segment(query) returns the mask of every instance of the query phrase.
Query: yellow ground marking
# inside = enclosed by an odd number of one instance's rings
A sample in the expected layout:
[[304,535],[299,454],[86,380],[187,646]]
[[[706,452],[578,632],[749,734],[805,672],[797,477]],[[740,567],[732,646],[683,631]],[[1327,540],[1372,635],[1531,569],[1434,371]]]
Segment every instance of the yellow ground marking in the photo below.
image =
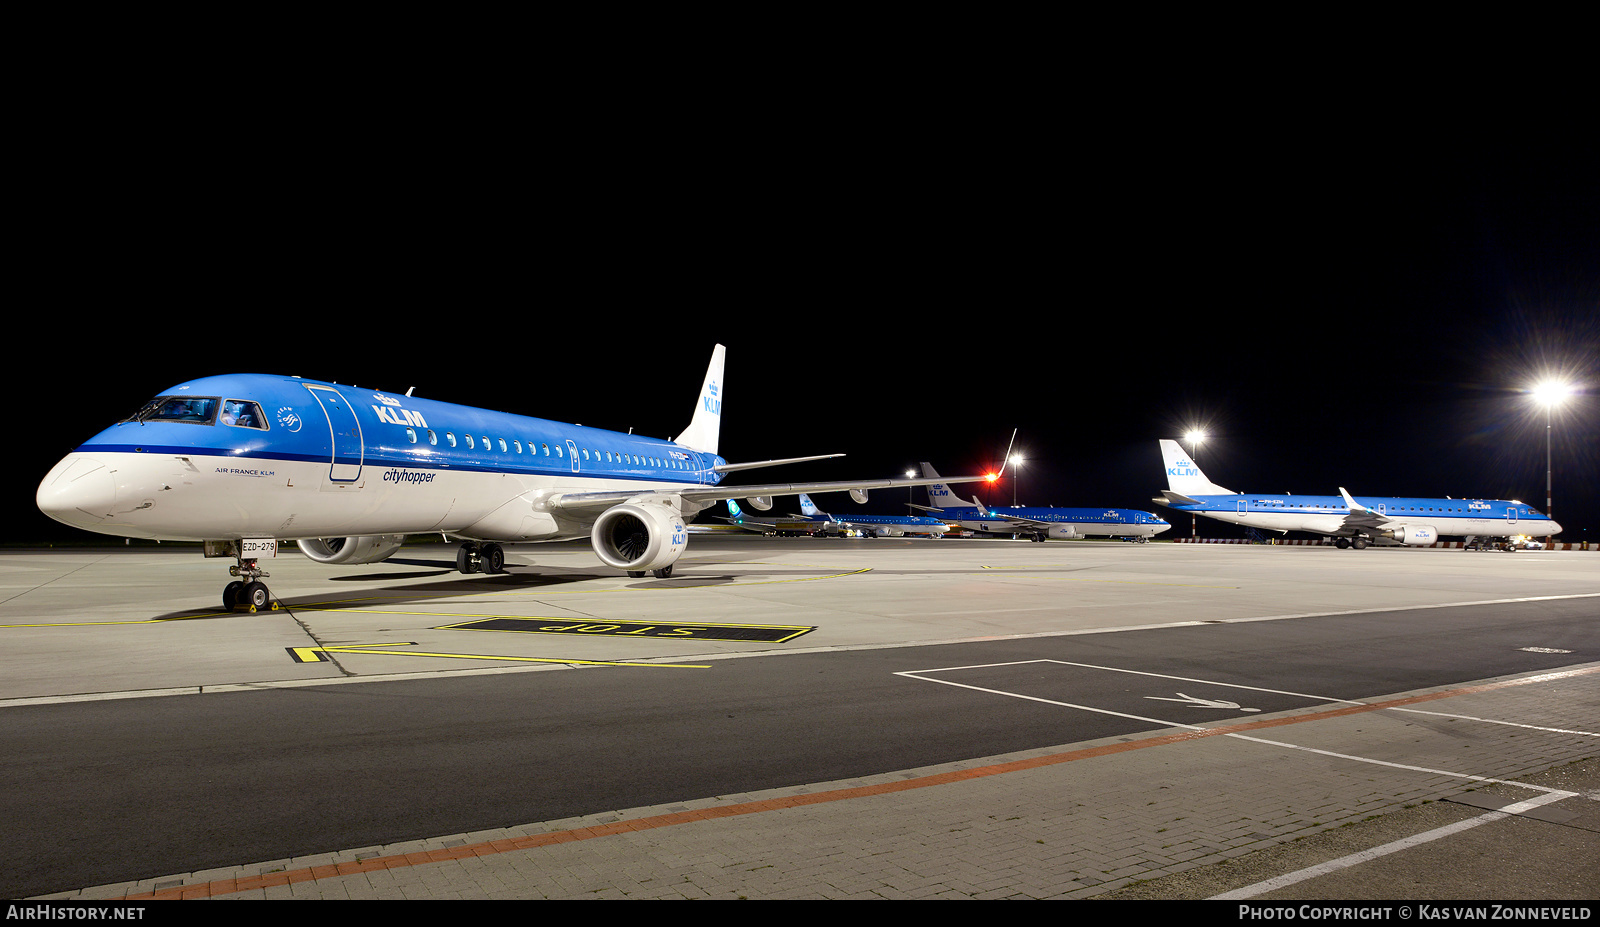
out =
[[564,658],[544,658],[473,654],[431,652],[379,649],[397,646],[415,646],[414,642],[396,642],[390,644],[356,645],[321,647],[302,647],[288,648],[298,662],[319,662],[316,653],[348,653],[497,661],[543,663],[573,665],[618,666],[660,668],[712,668],[708,665],[691,665],[614,661],[599,661]]

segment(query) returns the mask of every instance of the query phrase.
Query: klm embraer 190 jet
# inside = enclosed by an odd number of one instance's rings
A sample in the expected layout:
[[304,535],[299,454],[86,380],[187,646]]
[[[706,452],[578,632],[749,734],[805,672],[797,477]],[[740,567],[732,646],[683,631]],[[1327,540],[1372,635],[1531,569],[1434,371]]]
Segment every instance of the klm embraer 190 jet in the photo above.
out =
[[[944,520],[965,529],[984,534],[1028,537],[1030,541],[1043,542],[1049,538],[1078,539],[1093,537],[1125,538],[1145,542],[1151,537],[1171,527],[1169,523],[1150,512],[1120,509],[1036,507],[987,508],[975,498],[969,502],[960,498],[942,481],[929,487],[931,505],[926,510],[940,513]],[[928,462],[922,462],[921,467],[924,478],[940,479]]]
[[236,558],[223,606],[259,609],[271,603],[259,559],[276,556],[278,540],[295,540],[308,558],[329,565],[379,562],[397,552],[407,534],[439,534],[462,541],[456,567],[463,573],[502,571],[504,543],[589,538],[599,560],[632,576],[668,576],[687,544],[687,520],[720,500],[928,484],[931,480],[902,479],[719,487],[729,472],[840,455],[730,464],[718,455],[725,347],[716,345],[688,428],[674,439],[650,438],[300,378],[268,375],[225,375],[185,382],[151,400],[135,414],[91,438],[58,463],[40,483],[35,500],[44,514],[74,527],[124,537],[205,542],[205,556]]
[[1230,523],[1279,532],[1294,530],[1333,536],[1337,547],[1363,549],[1372,544],[1428,546],[1443,536],[1504,538],[1520,534],[1542,536],[1558,534],[1562,528],[1547,516],[1519,501],[1419,498],[1355,499],[1341,486],[1339,496],[1299,496],[1287,494],[1239,494],[1212,483],[1175,441],[1159,439],[1170,488],[1152,501],[1172,508]]
[[749,530],[767,533],[789,533],[793,532],[838,534],[847,531],[854,531],[864,537],[901,537],[908,534],[941,537],[948,531],[948,524],[938,519],[921,516],[861,515],[840,516],[822,512],[807,495],[802,493],[798,496],[802,514],[784,519],[765,519],[744,513],[732,499],[727,502],[731,523]]

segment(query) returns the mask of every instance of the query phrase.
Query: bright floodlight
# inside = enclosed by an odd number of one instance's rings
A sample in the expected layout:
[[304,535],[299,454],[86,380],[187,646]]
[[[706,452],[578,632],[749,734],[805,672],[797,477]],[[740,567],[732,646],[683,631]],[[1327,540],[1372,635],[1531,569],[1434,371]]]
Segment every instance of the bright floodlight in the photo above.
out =
[[1546,381],[1537,385],[1532,391],[1535,398],[1542,404],[1548,407],[1558,405],[1573,391],[1568,384],[1550,381]]
[[1205,433],[1198,430],[1191,430],[1184,435],[1192,444],[1196,444],[1204,440],[1206,437]]

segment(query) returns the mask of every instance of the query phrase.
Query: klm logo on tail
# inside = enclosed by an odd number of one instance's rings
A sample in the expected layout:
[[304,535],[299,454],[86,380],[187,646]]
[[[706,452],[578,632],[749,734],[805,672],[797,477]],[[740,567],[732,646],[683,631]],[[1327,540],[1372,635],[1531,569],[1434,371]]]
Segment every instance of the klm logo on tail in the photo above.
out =
[[1167,476],[1190,477],[1203,477],[1203,473],[1189,461],[1180,459],[1174,462],[1172,466],[1167,469]]
[[719,396],[719,391],[718,384],[714,381],[709,381],[706,393],[702,398],[705,412],[715,415],[720,415],[721,402]]

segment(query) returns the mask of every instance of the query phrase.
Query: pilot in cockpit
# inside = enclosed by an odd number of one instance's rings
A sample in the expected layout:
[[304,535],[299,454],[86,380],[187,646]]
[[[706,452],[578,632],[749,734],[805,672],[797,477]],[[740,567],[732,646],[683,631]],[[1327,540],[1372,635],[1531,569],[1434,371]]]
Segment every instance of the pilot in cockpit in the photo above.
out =
[[224,424],[243,427],[256,427],[250,403],[230,400],[224,403],[221,420]]

